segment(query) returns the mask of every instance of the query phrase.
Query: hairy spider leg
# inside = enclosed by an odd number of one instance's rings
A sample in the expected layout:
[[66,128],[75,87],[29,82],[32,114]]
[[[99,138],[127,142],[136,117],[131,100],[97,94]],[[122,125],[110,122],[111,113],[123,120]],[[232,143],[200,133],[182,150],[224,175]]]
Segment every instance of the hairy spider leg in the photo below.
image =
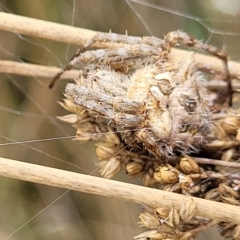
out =
[[227,88],[219,92],[216,100],[215,101],[216,104],[221,104],[228,100],[228,105],[231,106],[232,104],[232,98],[233,90],[231,82],[230,74],[228,66],[228,55],[223,51],[213,46],[205,44],[202,42],[196,39],[181,31],[172,31],[174,32],[169,32],[164,38],[167,43],[171,46],[175,46],[176,44],[181,43],[186,46],[189,47],[195,48],[197,50],[202,50],[214,56],[215,56],[223,61],[225,74],[225,80],[227,83]]
[[[110,44],[112,43],[123,44],[123,47],[118,47],[115,50],[115,54],[118,53],[123,56],[118,59],[122,61],[124,55],[129,56],[132,58],[136,55],[133,54],[139,53],[139,55],[143,54],[147,55],[154,54],[153,51],[158,55],[160,50],[160,52],[167,54],[170,52],[170,48],[169,44],[166,44],[164,40],[154,37],[138,37],[123,35],[112,33],[99,33],[88,41],[86,43],[84,47],[77,50],[71,58],[67,65],[56,74],[53,78],[49,85],[50,90],[54,86],[55,82],[60,78],[63,73],[70,70],[74,67],[75,63],[80,61],[79,56],[92,46],[96,42],[103,43],[107,46],[106,42]],[[130,45],[130,54],[126,51]],[[97,61],[97,56],[94,56],[93,59]],[[114,51],[113,49],[109,49],[109,51]],[[163,56],[161,54],[159,56]],[[75,61],[75,59],[79,59]]]

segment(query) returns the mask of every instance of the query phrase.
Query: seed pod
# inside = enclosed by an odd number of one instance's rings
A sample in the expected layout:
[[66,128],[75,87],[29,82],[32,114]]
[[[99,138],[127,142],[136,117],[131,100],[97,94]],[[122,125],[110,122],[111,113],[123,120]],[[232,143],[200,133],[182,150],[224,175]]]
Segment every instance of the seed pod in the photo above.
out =
[[207,144],[206,143],[206,147],[210,150],[223,150],[234,147],[239,146],[239,142],[237,141],[233,141],[229,140],[227,141],[219,140],[215,140],[211,142]]
[[181,192],[181,188],[179,183],[175,183],[173,184],[167,184],[163,186],[162,187],[161,189],[165,191],[173,192],[180,193]]
[[192,219],[197,222],[198,222],[198,225],[200,223],[205,224],[209,222],[210,220],[211,219],[199,216],[194,216]]
[[157,218],[149,213],[145,212],[146,213],[140,213],[139,218],[141,220],[140,223],[141,225],[146,227],[149,228],[157,228],[159,226],[159,222]]
[[104,134],[104,141],[108,143],[109,146],[115,146],[115,147],[120,145],[121,143],[121,142],[118,136],[117,136],[109,127],[108,132],[107,134]]
[[145,173],[142,178],[142,182],[144,186],[148,187],[152,187],[156,185],[156,181],[149,173]]
[[236,225],[236,226],[233,231],[232,236],[233,239],[235,240],[239,240],[240,238],[240,225]]
[[121,163],[119,158],[120,158],[118,155],[117,157],[113,157],[111,158],[107,161],[103,161],[97,164],[97,167],[98,165],[100,169],[99,171],[101,175],[105,178],[112,178],[116,173],[120,171],[121,167]]
[[157,216],[161,219],[166,219],[168,216],[170,211],[168,211],[170,210],[165,208],[159,207],[155,209],[155,212]]
[[196,212],[197,208],[197,207],[194,201],[193,200],[189,200],[185,202],[180,206],[179,214],[182,221],[187,222],[193,217]]
[[99,160],[107,160],[111,158],[114,154],[115,152],[112,148],[105,146],[107,144],[101,143],[95,145],[97,146],[96,149],[96,153],[98,157]]
[[179,182],[182,183],[189,183],[187,184],[192,185],[193,181],[190,175],[186,175],[181,173],[179,176]]
[[222,201],[222,202],[234,205],[238,205],[236,206],[240,205],[240,204],[239,200],[234,199],[236,198],[230,197],[226,197],[222,195],[220,195],[220,197]]
[[228,150],[223,151],[221,158],[222,161],[230,162],[232,159],[236,151],[236,149],[234,148],[229,148],[231,149],[226,149]]
[[142,233],[138,235],[133,237],[133,239],[138,240],[150,239],[150,237],[156,235],[154,234],[158,234],[158,231],[156,230],[149,230],[151,231],[147,231]]
[[[63,99],[63,104],[62,102],[58,102],[64,109],[70,112],[76,113],[76,110],[78,106],[74,104],[73,100],[71,99],[65,99],[67,98]],[[80,106],[79,108],[81,108]]]
[[190,156],[186,155],[182,158],[181,157],[180,163],[180,167],[185,174],[199,173],[200,171],[200,169],[198,165]]
[[79,142],[94,140],[98,140],[102,137],[100,133],[100,130],[97,124],[89,121],[85,121],[79,124],[77,123],[73,125],[77,130],[76,133],[76,138],[73,140],[81,141]]
[[240,180],[236,179],[234,180],[233,181],[233,182],[232,186],[234,190],[235,191],[239,191],[240,189]]
[[156,230],[149,230],[151,231],[147,231],[138,235],[134,237],[132,237],[136,240],[144,240],[148,239],[149,240],[170,240],[174,239],[174,235],[170,233],[161,233]]
[[164,219],[166,220],[160,220],[161,224],[161,226],[157,229],[161,232],[164,232],[169,233],[173,232],[174,226],[175,225],[171,222],[167,220],[169,219]]
[[76,123],[79,119],[79,117],[75,114],[67,114],[69,115],[62,116],[58,116],[57,118],[62,121],[65,122],[72,124]]
[[138,174],[142,171],[143,167],[144,166],[140,163],[135,162],[131,162],[126,165],[126,170],[127,174],[131,175],[129,176],[134,176]]
[[189,193],[192,194],[201,194],[202,190],[201,185],[194,185],[189,188]]
[[236,225],[232,223],[222,223],[225,225],[221,225],[220,223],[220,227],[221,227],[219,232],[221,236],[225,237],[226,238],[231,238],[234,230],[234,228]]
[[237,199],[239,198],[239,194],[238,192],[233,190],[234,189],[229,186],[223,183],[222,183],[220,184],[219,184],[218,188],[219,194],[223,196],[237,198]]
[[215,139],[226,139],[227,134],[225,130],[223,129],[222,124],[223,123],[218,122],[214,122],[214,133]]
[[178,181],[179,179],[179,177],[178,177],[180,173],[177,169],[168,164],[166,166],[160,167],[157,168],[154,173],[154,178],[157,182],[162,183],[174,183]]
[[178,226],[180,221],[180,217],[178,212],[173,206],[170,212],[169,211],[168,221],[174,224],[174,226]]
[[228,162],[230,162],[232,159],[236,151],[235,148],[231,148],[229,149],[228,149],[224,151],[223,152],[221,156],[221,160]]
[[240,127],[237,131],[236,140],[239,141],[240,141]]
[[223,124],[222,125],[224,130],[228,133],[234,135],[236,135],[237,131],[240,127],[240,120],[235,116],[228,116],[230,117],[226,117],[223,121]]
[[216,201],[220,201],[221,199],[219,195],[218,188],[215,188],[210,190],[205,194],[204,198],[208,200]]

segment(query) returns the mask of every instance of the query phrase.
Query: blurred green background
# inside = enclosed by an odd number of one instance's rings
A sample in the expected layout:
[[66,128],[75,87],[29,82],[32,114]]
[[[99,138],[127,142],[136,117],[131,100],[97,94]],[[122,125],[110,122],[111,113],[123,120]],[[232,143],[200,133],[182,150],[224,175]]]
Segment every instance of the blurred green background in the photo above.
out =
[[[181,29],[210,44],[215,45],[226,50],[232,59],[239,60],[239,26],[239,1],[197,1],[187,0],[169,1],[165,0],[145,1],[103,0],[74,1],[48,0],[0,0],[0,7],[1,11],[80,27],[94,30],[108,32],[111,28],[113,32],[124,34],[127,29],[129,35],[154,35],[160,37],[170,31]],[[138,217],[141,207],[135,204],[82,193],[70,192],[61,189],[9,179],[0,177],[0,203],[1,207],[0,222],[0,239],[24,240],[29,239],[73,240],[77,239],[90,240],[130,239],[145,230],[137,227]],[[50,91],[47,87],[49,80],[32,77],[22,77],[0,73],[0,144],[0,156],[21,161],[43,165],[88,174],[98,175],[94,170],[96,161],[95,148],[93,143],[83,144],[76,143],[69,138],[61,139],[66,136],[74,136],[75,130],[69,125],[58,121],[55,116],[67,114],[57,103],[63,96],[64,87],[66,82],[61,81]],[[63,67],[78,47],[42,39],[18,35],[17,33],[0,32],[0,59],[41,64],[52,66]],[[213,230],[199,235],[198,239],[219,239],[217,232]],[[122,172],[114,179],[139,184],[137,180],[130,179]],[[38,140],[42,141],[26,143],[23,141]],[[7,143],[16,143],[11,145]]]

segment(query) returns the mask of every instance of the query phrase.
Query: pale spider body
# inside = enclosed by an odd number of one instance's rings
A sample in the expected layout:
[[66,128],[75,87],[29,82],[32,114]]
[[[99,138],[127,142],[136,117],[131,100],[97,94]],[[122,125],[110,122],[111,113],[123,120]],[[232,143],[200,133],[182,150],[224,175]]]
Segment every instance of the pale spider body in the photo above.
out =
[[[186,45],[204,50],[222,59],[225,65],[227,79],[228,73],[226,61],[227,57],[225,53],[194,39],[183,32],[178,31],[169,33],[163,40],[153,37],[131,37],[114,34],[106,34],[100,33],[87,44],[85,50],[95,42],[124,43],[124,47],[93,50],[81,52],[71,61],[65,69],[56,76],[55,80],[65,71],[79,64],[83,69],[77,82],[79,86],[72,84],[67,84],[66,93],[73,97],[76,104],[83,107],[97,118],[102,119],[107,123],[111,123],[114,129],[121,131],[131,130],[131,134],[122,134],[122,138],[132,147],[134,141],[144,145],[149,152],[164,161],[174,158],[176,152],[184,154],[197,151],[204,145],[213,139],[207,137],[212,130],[212,126],[209,122],[210,110],[214,104],[213,100],[207,97],[206,91],[200,84],[205,81],[203,73],[200,73],[194,63],[194,58],[190,53],[187,59],[174,59],[169,56],[171,46],[180,42]],[[229,92],[232,86],[229,84]]]

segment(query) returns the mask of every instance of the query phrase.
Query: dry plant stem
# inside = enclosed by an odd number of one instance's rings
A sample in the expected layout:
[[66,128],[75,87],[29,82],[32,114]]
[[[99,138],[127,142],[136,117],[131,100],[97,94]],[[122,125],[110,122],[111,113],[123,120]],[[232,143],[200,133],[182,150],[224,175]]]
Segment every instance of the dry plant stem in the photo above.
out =
[[[81,47],[85,46],[86,42],[92,38],[97,33],[94,31],[88,30],[51,22],[30,18],[7,13],[0,12],[0,30],[26,35],[43,38],[66,43],[69,44],[73,44],[77,45]],[[211,56],[207,56],[202,54],[195,53],[194,58],[199,67],[206,69],[210,69],[217,72],[222,72],[223,66],[222,61]],[[230,74],[234,76],[240,77],[240,64],[236,62],[230,61],[228,62]],[[172,57],[183,58],[189,55],[189,51],[186,51],[178,49],[173,49],[171,52]],[[98,48],[111,47],[108,43],[95,43],[91,46]],[[112,48],[117,46],[119,47],[124,44],[112,44]]]
[[194,159],[196,163],[203,164],[211,165],[222,166],[228,168],[240,168],[240,163],[234,162],[230,162],[219,160],[214,159],[202,158],[195,157],[192,159]]
[[[55,67],[42,66],[40,65],[25,63],[21,63],[12,61],[4,60],[0,60],[0,72],[8,74],[13,74],[17,75],[33,77],[46,78],[52,78],[55,74],[59,72],[60,69]],[[60,77],[63,79],[73,79],[78,77],[79,75],[79,71],[75,70],[71,70],[67,72],[62,76]]]
[[[165,191],[124,183],[107,179],[100,178],[62,170],[17,161],[4,158],[0,158],[0,175],[21,180],[37,183],[83,192],[124,200],[155,207],[159,207],[159,206],[170,209],[173,205],[177,208],[190,197],[183,195]],[[240,224],[240,215],[235,213],[240,211],[240,207],[193,197],[191,197],[197,206],[197,210],[196,215],[201,216],[219,221],[230,222]]]
[[209,223],[201,225],[201,226],[195,229],[191,230],[184,234],[184,238],[183,236],[180,240],[186,240],[198,233],[202,232],[218,224],[219,222],[215,220],[211,221]]
[[[34,64],[24,63],[6,60],[0,60],[0,72],[2,73],[18,75],[30,77],[46,78],[51,79],[62,69],[59,68]],[[222,82],[216,82],[212,81],[205,84],[205,87],[210,89],[219,90],[225,87],[226,87],[226,82],[220,81]],[[79,75],[79,71],[77,70],[72,70],[74,69],[67,71],[62,75],[61,75],[60,79],[64,80],[65,79],[74,79],[78,77]],[[240,89],[240,83],[236,82],[233,82],[232,86],[234,91],[236,91]],[[224,116],[222,115],[217,115],[216,117],[211,120],[213,120],[217,118],[223,118]],[[226,118],[226,113],[225,115]]]
[[86,38],[92,38],[96,33],[93,31],[74,27],[65,25],[32,18],[1,12],[0,15],[0,30],[2,30],[15,33],[20,34],[52,40],[66,43],[80,45],[80,46],[85,44]]

